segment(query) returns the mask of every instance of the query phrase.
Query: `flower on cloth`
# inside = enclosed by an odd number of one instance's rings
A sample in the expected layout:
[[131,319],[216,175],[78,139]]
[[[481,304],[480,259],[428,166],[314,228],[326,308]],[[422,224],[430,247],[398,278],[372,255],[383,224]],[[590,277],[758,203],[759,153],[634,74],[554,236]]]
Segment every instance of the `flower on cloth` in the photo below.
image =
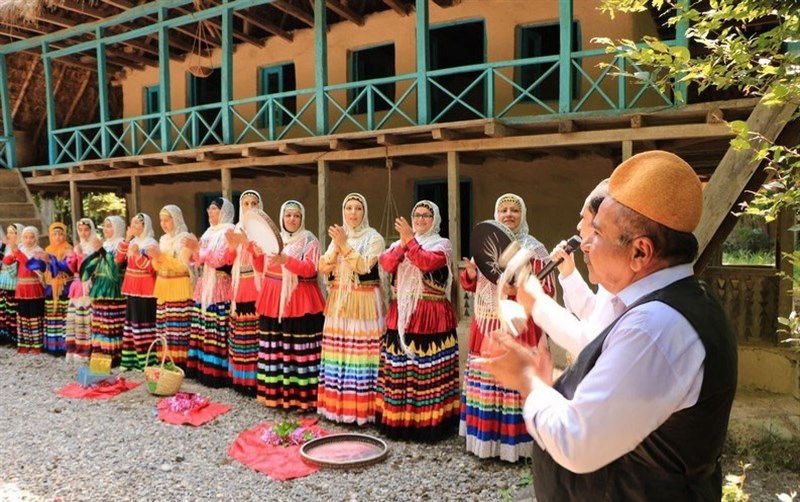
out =
[[209,404],[209,398],[203,396],[195,393],[179,392],[176,395],[166,399],[169,410],[175,413],[181,413],[185,415],[194,410],[197,410],[203,408]]
[[274,423],[272,426],[265,429],[262,436],[262,440],[269,445],[280,446],[298,446],[303,444],[312,439],[321,437],[322,433],[318,430],[304,426],[299,421],[293,421],[285,420],[283,421]]

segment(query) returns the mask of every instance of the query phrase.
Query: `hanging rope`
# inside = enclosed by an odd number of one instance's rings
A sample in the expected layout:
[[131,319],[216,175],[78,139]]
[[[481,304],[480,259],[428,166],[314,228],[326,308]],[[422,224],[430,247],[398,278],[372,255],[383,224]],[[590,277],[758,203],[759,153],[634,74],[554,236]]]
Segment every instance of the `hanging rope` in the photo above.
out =
[[[208,38],[219,38],[219,33],[211,23],[207,20],[200,20],[197,24],[197,28],[192,47],[192,52],[193,64],[189,66],[188,71],[197,78],[208,78],[213,72],[212,48]],[[194,4],[196,12],[200,12],[204,7],[202,0],[195,0]]]
[[393,194],[392,177],[393,161],[386,155],[387,182],[387,193],[383,210],[379,231],[384,237],[387,243],[396,240],[399,236],[395,233],[394,226],[394,221],[399,215],[396,202]]

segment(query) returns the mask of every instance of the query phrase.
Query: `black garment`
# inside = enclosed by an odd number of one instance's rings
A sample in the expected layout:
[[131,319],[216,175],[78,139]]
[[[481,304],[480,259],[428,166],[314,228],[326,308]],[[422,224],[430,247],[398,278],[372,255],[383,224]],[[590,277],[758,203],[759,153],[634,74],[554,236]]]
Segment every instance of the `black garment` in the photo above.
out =
[[[548,453],[535,446],[533,457],[533,477],[537,500],[544,502],[580,501],[615,502],[619,501],[654,502],[718,502],[721,497],[722,476],[719,460],[736,387],[737,373],[737,358],[735,340],[719,303],[694,276],[679,281],[643,297],[631,308],[652,301],[659,301],[673,308],[685,318],[697,332],[706,352],[702,385],[697,403],[691,407],[674,413],[633,450],[595,472],[584,474],[575,474],[557,464]],[[604,341],[615,325],[615,321],[582,350],[575,363],[554,383],[554,388],[568,399],[572,398],[578,385],[591,370],[602,353]]]

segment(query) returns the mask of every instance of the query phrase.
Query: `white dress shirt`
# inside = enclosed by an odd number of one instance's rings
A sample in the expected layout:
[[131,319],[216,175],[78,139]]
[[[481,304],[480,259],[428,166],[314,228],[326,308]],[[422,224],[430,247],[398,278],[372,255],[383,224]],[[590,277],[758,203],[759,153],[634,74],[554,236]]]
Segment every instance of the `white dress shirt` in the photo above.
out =
[[[528,430],[540,447],[548,452],[558,464],[575,473],[589,473],[601,468],[634,449],[675,412],[693,406],[697,401],[702,384],[705,349],[697,333],[685,318],[666,304],[654,301],[636,307],[626,312],[605,339],[602,352],[596,363],[576,389],[572,400],[568,400],[551,387],[542,385],[536,387],[526,399],[523,414]],[[690,264],[659,270],[631,285],[616,295],[628,306],[644,296],[694,274]],[[553,331],[542,325],[534,308],[534,321],[553,335]]]

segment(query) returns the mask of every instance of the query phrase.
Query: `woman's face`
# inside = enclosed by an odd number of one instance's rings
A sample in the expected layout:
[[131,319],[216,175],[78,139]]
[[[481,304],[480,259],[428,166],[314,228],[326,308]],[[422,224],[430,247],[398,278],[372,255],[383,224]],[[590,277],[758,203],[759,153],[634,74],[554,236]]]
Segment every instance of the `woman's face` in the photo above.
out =
[[90,239],[92,231],[91,226],[83,224],[78,224],[78,235],[81,241],[87,241]]
[[104,237],[106,240],[110,239],[114,237],[114,228],[113,223],[109,220],[105,220],[103,224],[103,231]]
[[250,209],[258,207],[258,198],[252,195],[247,195],[242,199],[241,204],[242,212],[247,213]]
[[414,211],[412,215],[412,227],[415,233],[422,235],[428,232],[431,228],[433,224],[433,213],[428,209],[422,206],[418,206]]
[[521,210],[519,206],[511,202],[502,202],[498,209],[498,220],[512,231],[514,231],[519,227],[521,220]]
[[348,200],[344,209],[345,223],[351,228],[357,228],[363,220],[364,212],[363,206],[360,201],[352,199],[354,200]]
[[299,228],[301,224],[302,220],[302,216],[300,211],[296,209],[287,209],[284,211],[283,222],[284,228],[290,233],[296,232]]
[[22,238],[23,244],[26,247],[32,247],[36,245],[36,240],[37,240],[36,236],[33,232],[27,231],[29,232],[23,232]]
[[137,237],[141,236],[142,232],[144,228],[144,221],[138,217],[134,217],[131,221],[131,227],[133,231],[133,234]]
[[213,204],[207,208],[207,212],[209,220],[210,225],[213,226],[218,224],[220,220],[220,208]]
[[50,239],[51,240],[53,244],[63,244],[65,241],[65,235],[62,229],[57,229],[52,232]]
[[13,236],[17,236],[17,232],[16,228],[12,226],[7,228],[6,237],[9,239],[13,238],[11,237]]
[[161,212],[159,215],[159,220],[161,228],[164,233],[171,233],[174,229],[174,222],[172,217],[169,213]]

